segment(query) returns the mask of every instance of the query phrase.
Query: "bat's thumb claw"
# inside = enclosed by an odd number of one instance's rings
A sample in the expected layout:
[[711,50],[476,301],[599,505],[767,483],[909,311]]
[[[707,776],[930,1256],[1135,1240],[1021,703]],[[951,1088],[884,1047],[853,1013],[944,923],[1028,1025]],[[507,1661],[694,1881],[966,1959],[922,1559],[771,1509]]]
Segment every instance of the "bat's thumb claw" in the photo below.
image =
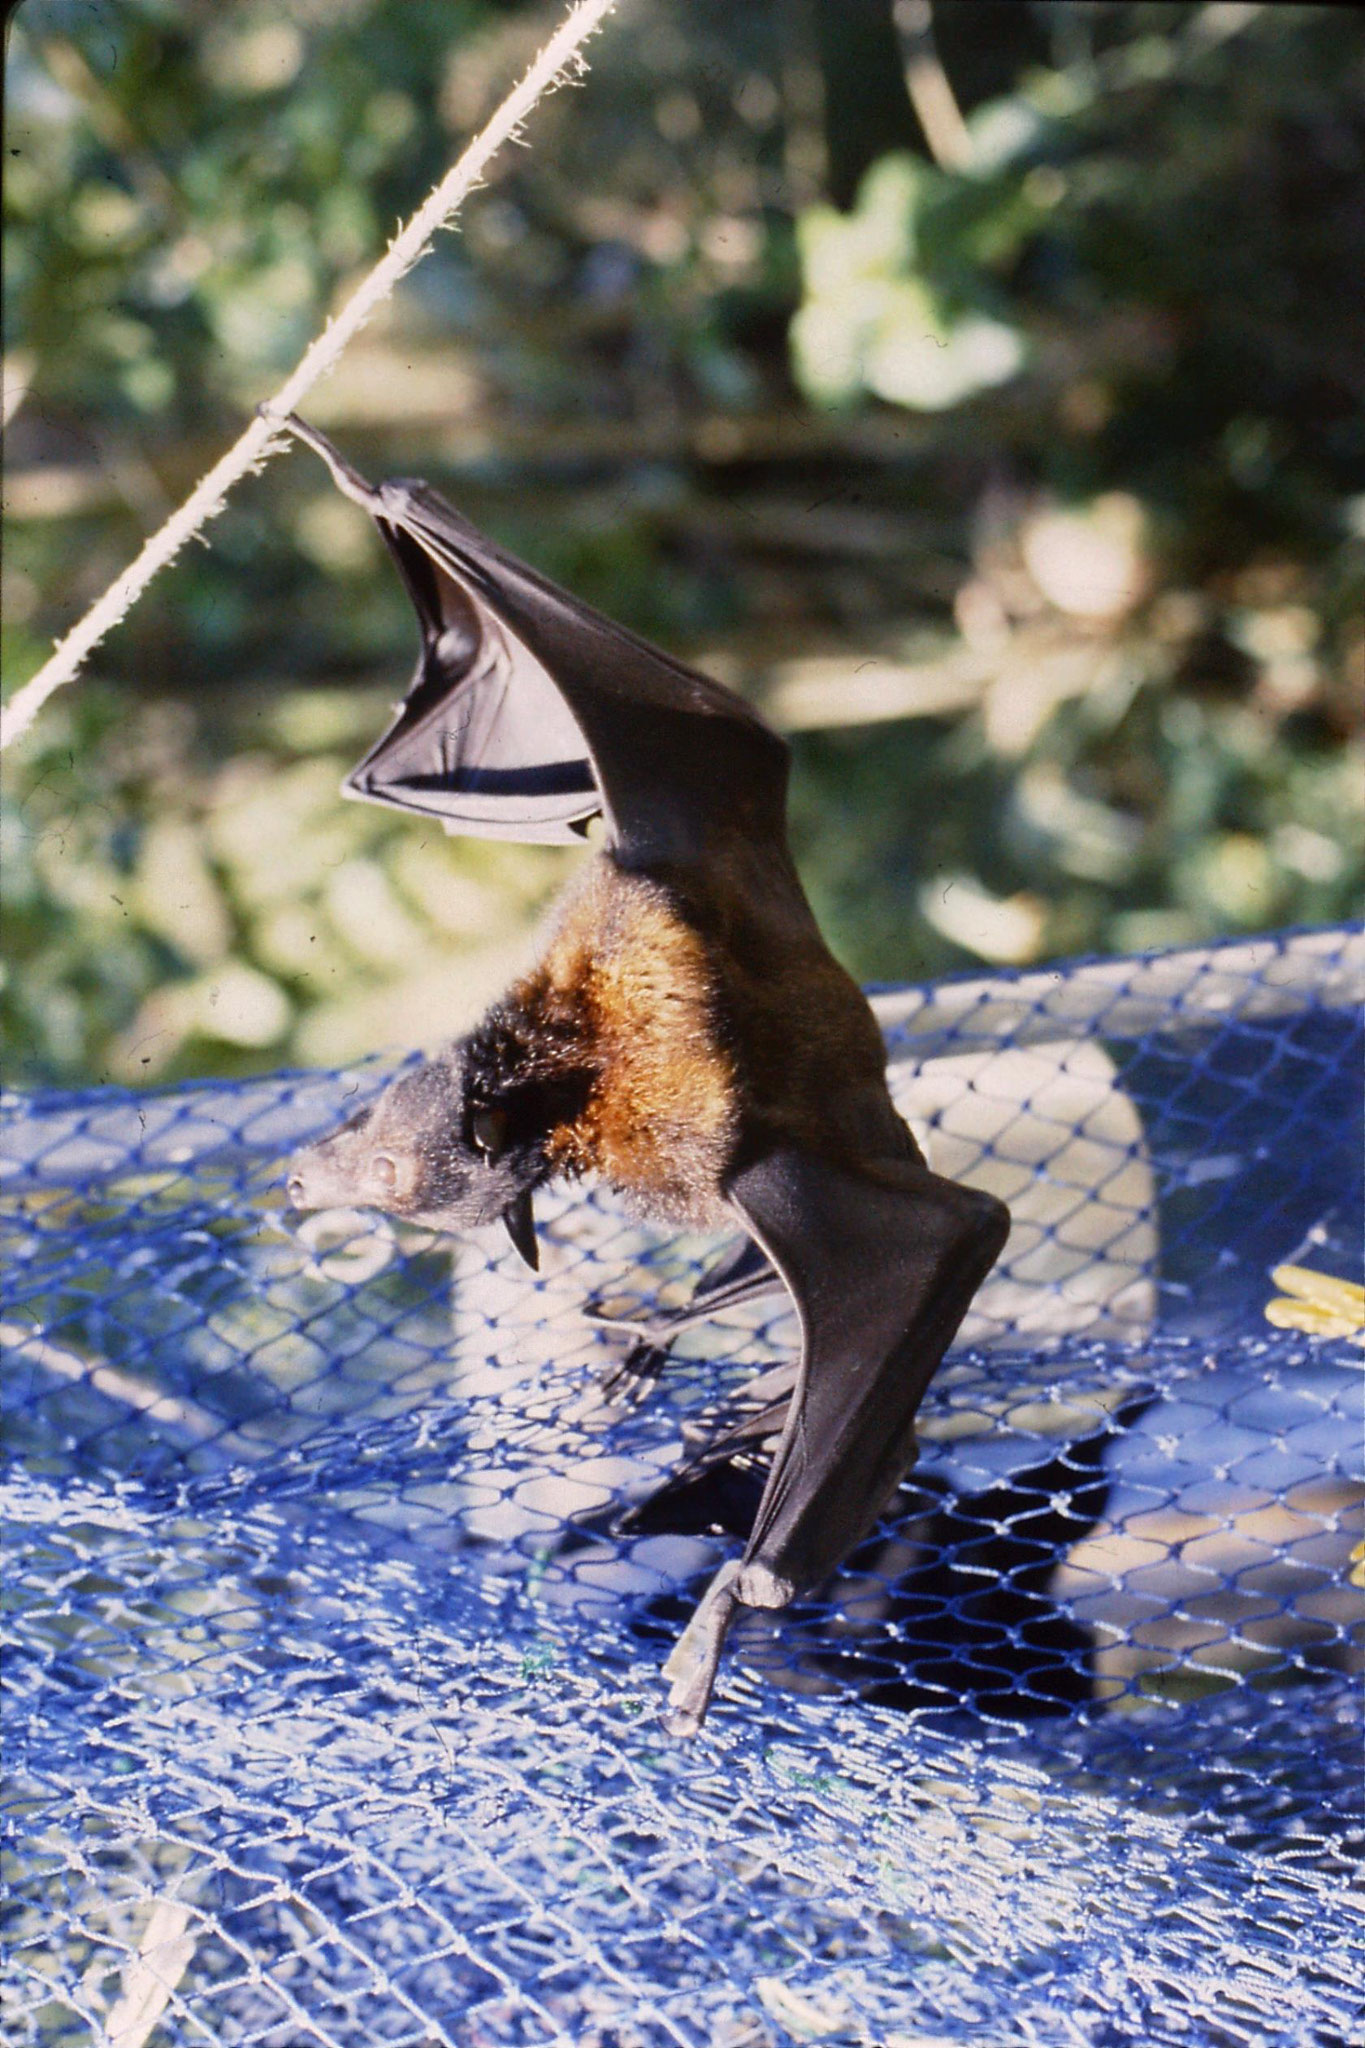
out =
[[341,455],[327,437],[292,412],[280,414],[267,400],[256,407],[257,415],[265,419],[281,432],[287,432],[313,449],[327,465],[338,488],[373,514],[379,497],[378,493]]
[[723,1645],[738,1601],[732,1587],[740,1569],[738,1560],[730,1560],[716,1574],[663,1668],[671,1684],[663,1720],[667,1732],[677,1737],[689,1737],[699,1730],[708,1708]]

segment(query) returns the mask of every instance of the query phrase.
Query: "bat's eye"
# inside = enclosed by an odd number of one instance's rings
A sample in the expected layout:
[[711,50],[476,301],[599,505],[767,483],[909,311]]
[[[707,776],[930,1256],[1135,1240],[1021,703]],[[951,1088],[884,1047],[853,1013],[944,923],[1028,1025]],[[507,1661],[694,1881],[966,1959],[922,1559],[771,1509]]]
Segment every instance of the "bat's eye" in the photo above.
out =
[[474,1148],[487,1163],[493,1164],[501,1154],[505,1144],[507,1121],[505,1112],[481,1107],[474,1110],[471,1119],[471,1137]]
[[397,1187],[398,1174],[396,1162],[390,1155],[379,1153],[374,1156],[372,1163],[372,1177],[375,1185],[385,1194],[393,1194]]

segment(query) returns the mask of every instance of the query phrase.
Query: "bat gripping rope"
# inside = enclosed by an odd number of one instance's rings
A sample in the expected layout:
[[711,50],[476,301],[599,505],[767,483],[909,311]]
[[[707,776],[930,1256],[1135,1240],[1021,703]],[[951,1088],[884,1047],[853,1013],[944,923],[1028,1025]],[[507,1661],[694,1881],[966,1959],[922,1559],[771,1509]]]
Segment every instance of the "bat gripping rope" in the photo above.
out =
[[347,345],[402,278],[424,256],[434,235],[449,224],[501,146],[519,136],[523,123],[538,102],[572,70],[581,76],[586,67],[581,48],[616,5],[616,0],[577,0],[557,31],[490,120],[419,209],[400,230],[383,257],[337,315],[314,340],[287,381],[133,561],[55,649],[49,659],[0,712],[0,750],[23,736],[55,690],[73,678],[91,652],[122,619],[155,576],[223,506],[229,489],[247,472],[259,468],[275,451],[271,440],[309,390],[333,367]]

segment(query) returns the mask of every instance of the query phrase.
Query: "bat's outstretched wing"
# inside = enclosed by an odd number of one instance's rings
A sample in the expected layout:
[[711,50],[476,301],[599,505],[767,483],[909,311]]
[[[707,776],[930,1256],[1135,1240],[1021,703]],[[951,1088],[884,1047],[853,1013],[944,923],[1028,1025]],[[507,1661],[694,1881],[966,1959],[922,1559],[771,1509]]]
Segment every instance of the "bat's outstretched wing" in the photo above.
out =
[[324,457],[339,488],[369,510],[398,565],[419,619],[423,641],[416,675],[391,727],[345,784],[348,793],[435,817],[447,831],[531,841],[572,841],[598,812],[605,815],[609,847],[625,865],[692,864],[733,833],[783,842],[788,749],[778,736],[732,692],[671,658],[595,611],[489,541],[422,482],[401,480],[370,486],[315,431],[292,415],[283,423]]
[[669,1663],[671,1729],[690,1734],[704,1717],[724,1638],[736,1604],[778,1608],[825,1578],[870,1528],[914,1458],[914,1418],[930,1379],[1009,1233],[1008,1213],[993,1197],[937,1177],[917,1161],[880,1161],[855,1171],[781,1144],[738,1173],[726,1192],[788,1286],[800,1315],[803,1357],[782,1433],[743,1558],[718,1574]]

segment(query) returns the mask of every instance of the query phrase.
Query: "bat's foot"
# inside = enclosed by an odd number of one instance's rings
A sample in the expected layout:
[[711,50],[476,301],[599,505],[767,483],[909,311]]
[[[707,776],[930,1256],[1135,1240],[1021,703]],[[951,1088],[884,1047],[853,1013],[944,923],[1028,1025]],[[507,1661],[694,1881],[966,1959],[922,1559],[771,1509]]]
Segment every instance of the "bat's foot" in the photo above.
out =
[[633,1344],[622,1358],[610,1361],[599,1376],[600,1391],[608,1401],[628,1406],[638,1405],[648,1396],[668,1361],[667,1350],[644,1340]]
[[630,1315],[614,1315],[597,1303],[588,1303],[585,1312],[592,1320],[607,1327],[624,1330],[661,1348],[683,1331],[768,1294],[782,1292],[782,1283],[763,1253],[746,1239],[738,1248],[717,1260],[704,1274],[687,1302],[675,1309],[643,1308]]
[[729,1560],[715,1575],[662,1669],[671,1686],[662,1720],[667,1733],[680,1738],[691,1737],[699,1730],[708,1708],[725,1639],[739,1601],[733,1588],[741,1568],[738,1560]]

